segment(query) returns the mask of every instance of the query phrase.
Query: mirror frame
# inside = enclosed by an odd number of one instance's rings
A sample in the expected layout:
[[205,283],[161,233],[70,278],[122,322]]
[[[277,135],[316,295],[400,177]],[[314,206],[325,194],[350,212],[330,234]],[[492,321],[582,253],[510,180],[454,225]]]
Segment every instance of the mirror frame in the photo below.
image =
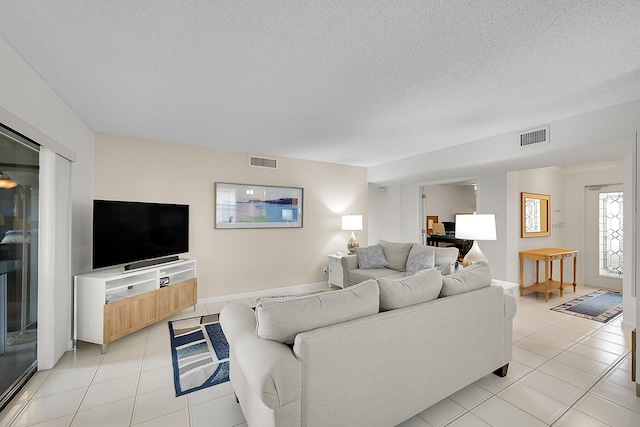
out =
[[[550,195],[522,192],[521,195],[521,238],[542,237],[550,236],[551,227],[550,226]],[[525,200],[531,198],[540,200],[541,206],[541,216],[540,220],[541,230],[540,232],[525,232],[525,225],[526,221],[525,216]]]

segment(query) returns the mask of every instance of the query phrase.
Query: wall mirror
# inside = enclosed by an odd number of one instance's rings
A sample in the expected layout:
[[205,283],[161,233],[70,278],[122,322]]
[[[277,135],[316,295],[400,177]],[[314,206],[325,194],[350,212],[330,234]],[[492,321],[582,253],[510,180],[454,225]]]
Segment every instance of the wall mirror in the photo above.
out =
[[550,195],[521,192],[521,238],[550,236]]

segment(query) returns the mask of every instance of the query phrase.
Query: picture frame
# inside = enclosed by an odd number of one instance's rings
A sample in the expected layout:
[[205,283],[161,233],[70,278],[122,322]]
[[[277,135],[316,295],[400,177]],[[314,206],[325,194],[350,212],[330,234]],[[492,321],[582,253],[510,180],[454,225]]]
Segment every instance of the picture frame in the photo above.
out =
[[303,188],[293,187],[258,185],[217,182],[215,186],[215,194],[216,200],[214,221],[216,229],[249,229],[272,228],[303,228]]
[[521,192],[521,238],[542,237],[548,237],[551,233],[551,227],[550,220],[551,216],[550,207],[550,195],[524,192]]

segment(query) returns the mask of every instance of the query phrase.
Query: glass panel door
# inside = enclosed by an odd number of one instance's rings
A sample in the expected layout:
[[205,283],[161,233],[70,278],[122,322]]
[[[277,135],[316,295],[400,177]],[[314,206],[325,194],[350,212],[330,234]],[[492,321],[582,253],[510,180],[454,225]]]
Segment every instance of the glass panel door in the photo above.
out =
[[39,172],[39,159],[38,146],[0,125],[0,397],[0,410],[37,368],[36,351],[37,339],[37,251]]
[[585,263],[585,285],[622,291],[622,282],[624,261],[623,246],[623,231],[624,227],[623,208],[623,190],[621,184],[601,184],[586,187],[585,202],[585,253],[583,258]]

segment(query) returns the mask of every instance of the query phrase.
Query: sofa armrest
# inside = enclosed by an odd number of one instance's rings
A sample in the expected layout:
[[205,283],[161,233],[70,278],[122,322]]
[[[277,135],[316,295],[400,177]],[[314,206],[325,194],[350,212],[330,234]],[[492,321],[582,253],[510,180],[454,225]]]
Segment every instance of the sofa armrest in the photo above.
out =
[[517,310],[517,305],[515,297],[509,294],[504,293],[504,300],[505,318],[506,320],[514,318]]
[[233,367],[239,368],[255,395],[268,407],[275,409],[297,400],[301,398],[301,364],[288,345],[275,341],[262,339],[256,335],[256,320],[254,311],[246,305],[238,304],[228,304],[221,309],[220,318],[221,326],[229,344],[231,364],[230,376],[233,385]]
[[357,269],[358,267],[357,256],[348,254],[344,255],[341,259],[341,263],[343,270],[343,271],[348,273],[349,270]]
[[436,265],[449,264],[455,263],[458,260],[459,252],[458,248],[454,247],[445,247],[441,248],[436,246],[434,249],[434,261]]

